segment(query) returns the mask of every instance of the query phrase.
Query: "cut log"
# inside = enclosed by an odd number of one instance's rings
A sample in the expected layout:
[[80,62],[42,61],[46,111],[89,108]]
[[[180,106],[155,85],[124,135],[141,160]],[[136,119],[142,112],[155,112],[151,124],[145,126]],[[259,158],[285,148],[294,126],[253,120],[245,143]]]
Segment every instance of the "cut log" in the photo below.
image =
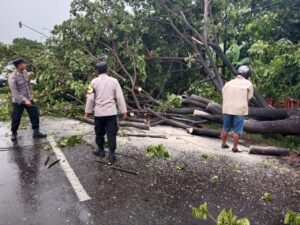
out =
[[193,114],[195,109],[196,108],[172,108],[169,110],[171,113],[182,114]]
[[191,105],[199,107],[202,109],[206,109],[207,105],[207,104],[202,103],[191,99],[189,98],[185,99],[182,99],[182,103],[187,105]]
[[299,135],[300,133],[300,119],[299,117],[297,118],[290,119],[271,121],[264,121],[246,120],[244,124],[244,130],[250,133],[271,134],[294,135]]
[[150,126],[145,124],[133,122],[127,121],[120,121],[119,124],[119,126],[124,127],[133,127],[144,130],[150,130]]
[[221,137],[221,132],[219,131],[209,129],[193,128],[187,128],[187,133],[194,135],[203,136],[219,138]]
[[223,118],[222,115],[215,115],[207,113],[203,111],[197,110],[195,110],[193,115],[207,120],[216,122],[221,123],[223,122]]
[[271,147],[273,146],[265,147],[255,146],[251,146],[250,149],[249,153],[252,154],[266,155],[279,156],[288,156],[290,152],[290,149],[285,148]]
[[222,114],[222,106],[216,103],[211,102],[211,103],[208,104],[206,108],[206,112],[207,111],[210,113],[220,115]]
[[178,117],[170,117],[170,119],[172,119],[176,121],[187,123],[188,125],[193,126],[201,127],[203,126],[199,125],[203,123],[203,120],[199,121],[187,119]]
[[[289,115],[289,111],[285,109],[281,109],[263,108],[259,108],[249,107],[249,111],[248,116],[250,117],[254,117],[259,120],[277,120],[286,119]],[[209,103],[207,106],[206,110],[211,113],[214,114],[221,115],[222,113],[222,106],[216,103]]]
[[123,133],[124,136],[133,137],[142,137],[157,138],[168,139],[168,137],[163,135],[146,134],[137,134],[127,133]]
[[191,97],[192,100],[202,102],[200,103],[208,104],[213,102],[212,100],[196,95],[192,94]]
[[147,108],[147,111],[152,114],[158,118],[159,118],[165,122],[170,125],[172,125],[176,127],[182,128],[184,129],[192,127],[188,125],[180,122],[175,121],[171,119],[169,119],[156,112],[149,108]]
[[[124,127],[133,127],[144,130],[149,130],[151,126],[140,123],[125,121],[120,121],[119,124],[119,126]],[[85,118],[80,118],[80,120],[89,124],[94,125],[94,121],[93,119]]]
[[150,122],[150,127],[153,127],[159,125],[164,125],[165,124],[164,120],[161,120],[160,118],[160,120],[152,122]]
[[130,117],[128,117],[127,120],[133,122],[142,123],[147,124],[147,120],[142,118]]
[[251,117],[255,117],[255,119],[260,120],[277,120],[286,119],[288,116],[288,111],[284,109],[280,109],[264,108],[258,108],[250,107],[248,116]]

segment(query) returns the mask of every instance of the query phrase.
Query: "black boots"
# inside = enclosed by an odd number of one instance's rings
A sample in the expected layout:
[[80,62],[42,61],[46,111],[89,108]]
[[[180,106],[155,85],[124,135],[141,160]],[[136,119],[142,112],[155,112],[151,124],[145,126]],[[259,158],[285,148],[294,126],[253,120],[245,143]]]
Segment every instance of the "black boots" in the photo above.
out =
[[12,142],[16,142],[17,140],[17,132],[13,132],[11,136],[11,140]]
[[[115,154],[115,150],[109,150],[108,157],[109,163],[111,163],[111,164],[115,163],[117,159],[116,158]],[[104,158],[105,156],[105,150],[102,148],[98,148],[98,150],[94,150],[93,153],[95,155],[99,157]]]
[[110,164],[111,163],[112,164],[116,162],[115,150],[109,150],[108,159]]
[[105,156],[105,152],[103,148],[99,148],[98,150],[94,150],[93,153],[93,154],[102,158],[106,157]]
[[39,129],[35,129],[33,132],[33,138],[46,138],[47,136],[47,135],[40,132]]

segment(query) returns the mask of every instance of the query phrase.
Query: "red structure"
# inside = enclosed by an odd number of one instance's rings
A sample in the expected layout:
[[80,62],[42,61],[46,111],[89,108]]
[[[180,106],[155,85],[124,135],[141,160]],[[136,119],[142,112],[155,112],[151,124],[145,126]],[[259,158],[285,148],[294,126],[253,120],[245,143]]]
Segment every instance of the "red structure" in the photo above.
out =
[[282,102],[276,102],[271,98],[267,98],[266,100],[267,104],[276,108],[300,108],[300,100],[296,99],[298,100],[293,99],[289,97],[286,97],[284,101]]

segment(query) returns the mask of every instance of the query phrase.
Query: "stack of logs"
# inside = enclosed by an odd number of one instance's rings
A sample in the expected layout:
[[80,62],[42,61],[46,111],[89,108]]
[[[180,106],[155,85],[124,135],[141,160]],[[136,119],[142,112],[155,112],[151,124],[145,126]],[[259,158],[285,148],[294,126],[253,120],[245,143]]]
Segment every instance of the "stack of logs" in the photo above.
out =
[[[134,127],[145,130],[149,130],[151,127],[159,125],[167,125],[176,127],[186,129],[188,133],[195,135],[214,137],[220,137],[221,131],[219,130],[204,128],[204,124],[209,123],[215,123],[222,124],[223,120],[222,109],[221,105],[218,104],[209,99],[200,96],[184,94],[182,101],[182,108],[172,108],[165,112],[159,112],[154,110],[159,106],[159,102],[148,96],[143,103],[144,109],[138,109],[134,108],[128,104],[129,117],[127,121],[121,121],[120,126]],[[300,111],[296,109],[284,109],[262,108],[249,107],[249,113],[244,128],[246,132],[250,133],[271,134],[294,135],[300,135]],[[94,121],[88,121],[91,123]]]

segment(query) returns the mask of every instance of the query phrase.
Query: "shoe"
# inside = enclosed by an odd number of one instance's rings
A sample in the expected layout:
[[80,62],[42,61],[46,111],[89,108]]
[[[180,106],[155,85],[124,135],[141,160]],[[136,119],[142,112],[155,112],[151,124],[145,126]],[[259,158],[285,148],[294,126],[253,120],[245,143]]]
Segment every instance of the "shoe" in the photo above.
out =
[[100,147],[98,150],[94,150],[93,153],[93,154],[102,158],[106,157],[105,156],[105,152],[104,149],[100,149]]
[[117,160],[114,152],[109,152],[108,159],[110,164],[111,163],[112,164],[116,162],[116,160]]
[[240,150],[236,148],[232,148],[232,152],[237,153],[241,153],[243,151],[240,151]]
[[222,143],[221,148],[224,149],[228,149],[229,147],[229,145],[227,144]]
[[46,138],[47,136],[47,135],[40,132],[39,129],[35,129],[37,130],[34,130],[33,134],[33,138]]
[[12,143],[13,142],[17,141],[17,133],[12,133],[11,138]]

